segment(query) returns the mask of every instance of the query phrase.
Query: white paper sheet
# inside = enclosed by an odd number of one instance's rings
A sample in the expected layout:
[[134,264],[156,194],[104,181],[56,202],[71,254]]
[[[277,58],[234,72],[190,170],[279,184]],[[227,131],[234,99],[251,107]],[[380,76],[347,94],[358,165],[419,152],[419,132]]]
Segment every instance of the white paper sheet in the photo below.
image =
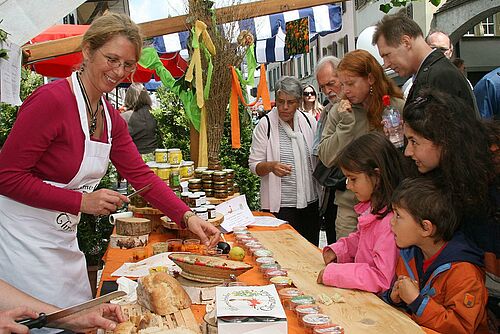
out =
[[113,276],[141,277],[149,274],[149,269],[155,267],[162,266],[166,266],[171,271],[176,271],[180,272],[182,270],[175,263],[168,258],[169,252],[165,253],[161,253],[150,257],[138,262],[134,263],[125,263],[119,268],[110,275]]
[[246,226],[253,223],[256,220],[252,213],[247,204],[246,197],[245,195],[241,195],[228,201],[222,203],[216,206],[216,211],[224,215],[224,220],[221,225],[224,230],[228,232],[232,232],[234,227],[239,226]]
[[272,227],[276,227],[289,222],[274,217],[264,216],[255,216],[255,222],[249,225],[254,226]]
[[0,102],[2,102],[17,106],[21,105],[20,94],[21,68],[21,51],[19,46],[8,41],[4,42],[0,42],[0,48],[8,49],[8,60],[1,58],[0,61]]

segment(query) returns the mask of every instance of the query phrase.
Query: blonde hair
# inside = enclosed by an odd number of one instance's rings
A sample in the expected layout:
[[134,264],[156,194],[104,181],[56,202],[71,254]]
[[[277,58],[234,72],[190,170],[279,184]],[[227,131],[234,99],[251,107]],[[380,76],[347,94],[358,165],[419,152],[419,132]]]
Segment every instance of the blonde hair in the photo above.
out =
[[142,49],[143,41],[139,28],[127,15],[110,12],[94,20],[84,35],[81,46],[88,45],[92,53],[96,51],[113,38],[117,36],[124,36],[134,45],[136,53],[136,61],[138,61],[140,57]]

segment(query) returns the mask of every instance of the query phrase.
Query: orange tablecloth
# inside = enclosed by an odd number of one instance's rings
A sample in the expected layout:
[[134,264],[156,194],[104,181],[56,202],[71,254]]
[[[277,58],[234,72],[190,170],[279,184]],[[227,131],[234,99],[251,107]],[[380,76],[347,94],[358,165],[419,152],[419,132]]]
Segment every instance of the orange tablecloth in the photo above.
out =
[[[121,266],[124,262],[130,262],[134,252],[133,248],[128,250],[124,249],[108,248],[104,258],[105,263],[97,294],[99,296],[104,281],[116,280],[119,277],[112,277],[111,274]],[[238,279],[250,285],[263,285],[268,284],[250,256],[247,256],[243,261],[254,264],[254,268],[239,276]],[[303,333],[304,329],[299,326],[298,320],[293,311],[286,310],[289,334],[294,334]],[[149,236],[149,242],[146,248],[146,256],[153,255],[152,246],[155,242],[165,241],[174,235],[153,233]],[[205,305],[196,305],[192,304],[191,308],[198,322],[202,325],[205,312]],[[293,229],[290,225],[285,224],[278,227],[249,227],[250,231],[269,231],[283,229]],[[227,241],[234,241],[234,235],[229,233],[226,237]],[[254,212],[255,216],[264,215],[270,215],[270,214],[259,212]],[[423,328],[425,332],[430,333],[436,333],[436,332]]]

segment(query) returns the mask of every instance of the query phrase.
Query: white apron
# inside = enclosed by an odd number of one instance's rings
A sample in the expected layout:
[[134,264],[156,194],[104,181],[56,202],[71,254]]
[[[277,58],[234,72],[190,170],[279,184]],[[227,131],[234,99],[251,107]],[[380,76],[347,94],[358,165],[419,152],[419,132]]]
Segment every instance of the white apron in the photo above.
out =
[[[92,298],[86,267],[85,257],[79,249],[76,235],[77,225],[80,219],[80,214],[76,215],[44,209],[35,208],[21,203],[4,196],[0,196],[0,277],[19,289],[43,301],[63,308],[88,300]],[[82,93],[74,72],[71,78],[74,92],[77,102],[82,129],[85,135],[85,147],[82,161],[76,176],[66,185],[48,181],[43,181],[57,187],[88,193],[93,191],[107,171],[111,146],[111,120],[105,103],[103,103],[108,131],[108,143],[103,143],[90,140],[86,108]]]

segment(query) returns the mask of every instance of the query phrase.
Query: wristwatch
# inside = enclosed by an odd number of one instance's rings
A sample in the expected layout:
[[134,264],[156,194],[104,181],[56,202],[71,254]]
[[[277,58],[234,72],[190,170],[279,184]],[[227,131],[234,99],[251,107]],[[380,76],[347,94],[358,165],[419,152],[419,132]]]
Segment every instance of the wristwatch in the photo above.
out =
[[190,211],[189,211],[185,213],[182,220],[180,224],[180,228],[183,229],[187,229],[188,227],[188,221],[190,217],[197,215],[194,212]]

